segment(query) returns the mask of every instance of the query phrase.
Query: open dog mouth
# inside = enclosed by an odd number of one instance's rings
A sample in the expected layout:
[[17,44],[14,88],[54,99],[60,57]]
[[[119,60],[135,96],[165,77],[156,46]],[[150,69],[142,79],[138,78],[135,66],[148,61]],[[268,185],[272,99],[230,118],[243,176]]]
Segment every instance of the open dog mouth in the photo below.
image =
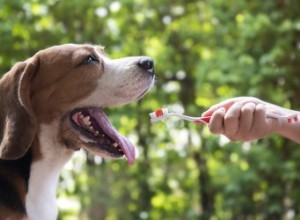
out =
[[93,107],[87,107],[89,108],[84,108],[73,110],[70,115],[70,119],[74,128],[79,132],[83,141],[87,143],[86,148],[93,153],[98,154],[105,153],[105,154],[115,158],[121,157],[125,155],[129,163],[129,164],[133,164],[135,160],[135,152],[134,147],[128,139],[124,137],[114,128],[101,108]]

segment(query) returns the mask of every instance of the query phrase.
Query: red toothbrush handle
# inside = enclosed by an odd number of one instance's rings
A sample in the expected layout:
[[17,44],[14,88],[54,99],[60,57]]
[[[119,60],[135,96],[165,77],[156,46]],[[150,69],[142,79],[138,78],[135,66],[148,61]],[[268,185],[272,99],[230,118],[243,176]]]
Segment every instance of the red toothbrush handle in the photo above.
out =
[[207,116],[205,117],[201,117],[197,120],[195,120],[192,122],[199,124],[208,124],[210,122],[211,116]]

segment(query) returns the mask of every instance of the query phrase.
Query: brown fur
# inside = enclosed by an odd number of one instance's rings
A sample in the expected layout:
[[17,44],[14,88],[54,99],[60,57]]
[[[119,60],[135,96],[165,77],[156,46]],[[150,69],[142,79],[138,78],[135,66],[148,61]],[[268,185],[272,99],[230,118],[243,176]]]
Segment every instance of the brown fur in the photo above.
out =
[[[84,98],[92,91],[96,88],[96,80],[101,77],[102,70],[101,72],[102,65],[85,66],[79,67],[79,65],[89,53],[95,54],[95,48],[88,45],[84,46],[75,52],[74,51],[74,46],[70,45],[64,47],[64,49],[60,51],[55,50],[55,48],[37,53],[34,58],[35,59],[39,60],[40,67],[38,72],[32,83],[32,104],[38,119],[39,123],[50,122],[59,115],[63,114],[74,102]],[[95,47],[99,52],[103,53],[101,47]],[[40,60],[39,57],[47,57],[47,59]]]

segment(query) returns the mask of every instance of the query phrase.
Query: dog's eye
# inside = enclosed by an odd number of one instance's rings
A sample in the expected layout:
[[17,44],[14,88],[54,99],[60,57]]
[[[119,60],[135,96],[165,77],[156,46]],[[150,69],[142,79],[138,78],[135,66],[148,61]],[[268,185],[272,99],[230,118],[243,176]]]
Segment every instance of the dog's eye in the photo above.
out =
[[88,55],[82,63],[83,64],[87,64],[95,62],[99,62],[99,60],[95,57],[91,55],[89,55],[89,57]]

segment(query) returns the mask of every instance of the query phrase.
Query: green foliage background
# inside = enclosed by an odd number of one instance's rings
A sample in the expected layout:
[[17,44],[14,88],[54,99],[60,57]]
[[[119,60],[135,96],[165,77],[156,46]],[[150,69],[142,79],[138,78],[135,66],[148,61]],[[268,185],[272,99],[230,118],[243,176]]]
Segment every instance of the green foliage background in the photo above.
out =
[[300,147],[290,141],[274,136],[249,144],[227,142],[223,137],[210,134],[205,126],[191,124],[176,120],[168,120],[164,123],[150,124],[148,114],[159,107],[174,106],[182,106],[188,115],[199,115],[212,104],[229,97],[250,95],[290,108],[300,109],[300,77],[300,1],[294,0],[253,1],[213,0],[128,0],[121,1],[99,0],[88,1],[76,0],[71,1],[63,0],[0,0],[0,72],[4,74],[16,61],[24,60],[39,50],[49,46],[65,43],[91,43],[104,45],[109,56],[113,58],[125,56],[145,54],[154,58],[156,67],[157,81],[156,86],[139,102],[117,109],[110,109],[108,113],[114,125],[136,144],[139,156],[135,165],[129,166],[125,160],[105,161],[82,152],[77,154],[62,173],[58,194],[60,211],[59,220],[78,219],[222,219],[300,219]]

